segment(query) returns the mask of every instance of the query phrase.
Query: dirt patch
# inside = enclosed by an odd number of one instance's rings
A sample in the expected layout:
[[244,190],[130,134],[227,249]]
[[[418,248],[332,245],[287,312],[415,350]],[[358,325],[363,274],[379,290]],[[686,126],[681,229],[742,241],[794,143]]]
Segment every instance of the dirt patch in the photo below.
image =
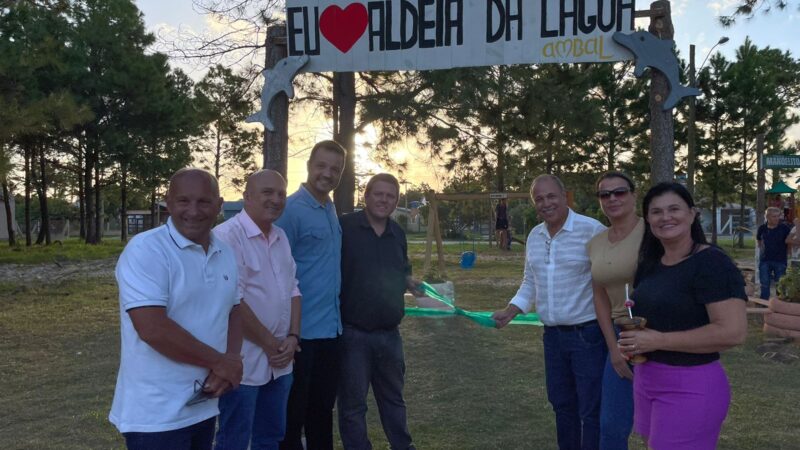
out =
[[0,265],[0,280],[12,283],[43,283],[48,284],[61,282],[69,279],[82,278],[113,277],[117,257],[99,260],[85,261],[57,261],[52,263],[31,265],[7,264]]
[[482,285],[497,286],[510,287],[519,286],[521,282],[521,278],[485,278],[481,279],[462,279],[454,282],[457,288],[460,286],[473,286]]
[[797,342],[792,339],[780,338],[766,338],[764,343],[756,347],[755,351],[763,358],[786,364],[794,363],[800,360],[800,342]]

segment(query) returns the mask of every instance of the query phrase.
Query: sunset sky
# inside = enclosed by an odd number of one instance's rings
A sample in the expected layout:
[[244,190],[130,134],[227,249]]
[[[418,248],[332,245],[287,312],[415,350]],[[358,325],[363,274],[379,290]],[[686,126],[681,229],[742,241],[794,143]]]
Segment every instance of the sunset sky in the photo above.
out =
[[[717,17],[731,11],[737,0],[724,0],[707,2],[701,1],[678,0],[671,2],[676,44],[683,56],[688,58],[689,44],[695,44],[697,62],[699,66],[713,45],[723,36],[730,37],[730,42],[715,48],[730,59],[734,59],[735,51],[744,41],[747,36],[760,48],[768,46],[790,51],[795,58],[800,54],[800,41],[796,30],[800,28],[800,12],[795,1],[784,11],[773,10],[770,14],[758,14],[751,20],[740,19],[736,25],[726,29],[719,24]],[[178,30],[201,34],[217,26],[209,17],[201,15],[193,9],[191,0],[136,0],[137,5],[143,12],[146,25],[150,31],[163,36]],[[393,153],[397,160],[406,160],[412,163],[404,178],[413,183],[427,182],[435,188],[441,188],[447,174],[424,152],[416,149],[412,142],[398,145]],[[290,149],[289,190],[294,191],[305,178],[305,164],[308,148],[307,144],[302,144]],[[369,132],[357,138],[356,171],[361,174],[386,170],[370,160],[368,148],[364,144],[370,141]],[[308,117],[305,130],[290,130],[290,135],[302,135],[307,143],[330,137],[330,130],[319,117]],[[181,66],[194,78],[199,79],[205,72],[205,66],[189,66],[175,60],[172,64]],[[791,139],[800,139],[800,127],[795,127],[790,133]],[[647,9],[648,2],[638,1],[636,9]],[[637,26],[647,27],[647,19],[638,19]],[[228,192],[225,199],[233,199],[238,193]],[[387,170],[398,175],[397,171]]]

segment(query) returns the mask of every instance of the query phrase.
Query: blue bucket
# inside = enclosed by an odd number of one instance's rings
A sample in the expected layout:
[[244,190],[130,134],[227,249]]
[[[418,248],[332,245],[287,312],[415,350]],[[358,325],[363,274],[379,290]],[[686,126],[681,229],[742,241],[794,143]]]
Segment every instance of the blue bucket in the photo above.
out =
[[475,252],[471,251],[466,251],[461,254],[460,263],[461,269],[471,269],[474,265],[476,260],[476,256]]

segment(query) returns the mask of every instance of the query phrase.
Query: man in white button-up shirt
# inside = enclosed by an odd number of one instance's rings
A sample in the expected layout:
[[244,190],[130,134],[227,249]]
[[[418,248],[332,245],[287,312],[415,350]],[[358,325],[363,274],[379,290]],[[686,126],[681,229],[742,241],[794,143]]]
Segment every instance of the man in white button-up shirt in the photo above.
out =
[[217,237],[231,246],[236,257],[240,275],[239,284],[243,297],[241,306],[244,335],[242,350],[244,365],[243,379],[239,388],[223,396],[219,401],[220,415],[215,450],[230,450],[276,450],[285,432],[287,403],[292,381],[292,366],[295,352],[299,350],[301,298],[296,277],[296,267],[286,235],[283,230],[272,223],[282,214],[286,200],[286,181],[277,171],[263,170],[253,174],[248,178],[244,194],[244,211],[213,229]]
[[594,449],[599,447],[599,412],[602,375],[607,351],[602,333],[597,323],[592,301],[593,297],[589,259],[586,244],[605,227],[596,220],[576,213],[568,207],[566,190],[560,179],[551,175],[541,175],[533,181],[531,194],[538,216],[545,221],[534,228],[527,239],[524,278],[517,293],[504,310],[498,311],[493,316],[499,328],[505,327],[517,314],[529,312],[534,304],[541,320],[545,324],[544,337],[545,368],[548,397],[556,415],[557,436],[560,449]]

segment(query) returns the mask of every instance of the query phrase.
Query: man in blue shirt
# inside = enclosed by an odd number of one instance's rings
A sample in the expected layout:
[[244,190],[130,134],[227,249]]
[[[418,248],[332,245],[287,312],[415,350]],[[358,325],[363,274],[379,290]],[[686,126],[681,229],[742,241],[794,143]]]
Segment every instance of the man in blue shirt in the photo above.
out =
[[306,449],[328,450],[333,448],[332,425],[332,413],[338,387],[339,357],[339,337],[342,331],[339,301],[341,278],[341,231],[334,204],[328,194],[338,186],[345,163],[346,150],[337,142],[328,140],[317,143],[312,150],[307,165],[308,177],[297,192],[288,197],[283,215],[275,222],[287,235],[297,267],[296,274],[303,297],[302,302],[300,352],[295,354],[294,378],[288,402],[286,434],[280,445],[281,450],[302,450],[301,434],[305,431]]
[[768,299],[770,295],[770,286],[772,281],[777,282],[785,273],[787,266],[787,244],[791,243],[789,226],[780,222],[782,214],[780,209],[776,207],[768,207],[765,214],[766,223],[758,227],[757,234],[757,240],[760,253],[759,266],[759,279],[761,287],[760,295],[762,299]]

